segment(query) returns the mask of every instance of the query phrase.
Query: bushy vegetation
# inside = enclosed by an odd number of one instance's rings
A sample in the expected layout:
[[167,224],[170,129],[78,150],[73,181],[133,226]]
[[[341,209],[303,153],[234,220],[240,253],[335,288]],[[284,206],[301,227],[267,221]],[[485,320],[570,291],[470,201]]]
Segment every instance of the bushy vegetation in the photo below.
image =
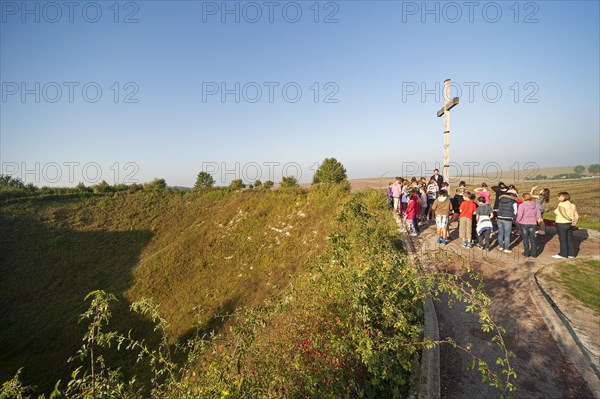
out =
[[347,175],[346,170],[342,164],[334,158],[326,158],[319,167],[315,173],[313,177],[313,184],[317,184],[321,183],[328,184],[336,184],[341,183],[347,180]]
[[247,186],[243,183],[242,179],[235,179],[231,181],[228,187],[231,190],[240,190],[245,188]]
[[296,187],[299,185],[297,180],[296,177],[292,176],[284,176],[281,181],[280,184],[280,188],[285,188],[283,189]]
[[[142,193],[120,199],[154,203],[161,195],[165,202],[156,204],[164,211],[149,209],[147,216],[174,209],[182,226],[168,225],[169,237],[186,236],[184,242],[152,240],[150,253],[143,256],[128,294],[114,296],[102,290],[92,291],[87,298],[91,303],[80,319],[87,325],[80,331],[84,338],[72,361],[69,382],[55,384],[54,397],[92,397],[131,398],[143,396],[177,398],[203,398],[406,397],[421,349],[437,344],[422,338],[422,300],[443,292],[468,304],[468,310],[479,314],[483,330],[496,333],[494,340],[505,350],[499,328],[489,319],[489,300],[478,286],[440,272],[428,274],[414,266],[403,249],[394,220],[385,207],[384,194],[375,192],[349,193],[339,185],[306,192],[295,190],[231,193],[221,191],[173,196],[166,193]],[[239,249],[256,255],[269,243],[273,249],[265,266],[275,272],[278,263],[303,259],[307,265],[292,276],[278,279],[272,274],[265,275],[269,294],[257,301],[236,299],[232,309],[219,312],[200,312],[197,316],[204,317],[191,332],[181,332],[181,322],[164,315],[180,316],[188,306],[182,304],[181,285],[191,290],[204,282],[208,295],[226,284],[230,296],[236,293],[226,282],[239,273],[249,277],[253,268],[262,262],[239,252],[232,273],[215,262],[227,260],[222,249],[212,247],[204,229],[204,241],[189,232],[204,222],[211,226],[229,249],[229,240],[243,246]],[[479,359],[472,356],[484,378],[506,394],[513,389],[511,381],[514,376],[507,351],[506,357],[497,359],[506,377],[492,371]],[[228,218],[216,225],[199,216],[191,225],[182,209],[209,207],[203,216],[208,217],[217,209],[247,206],[216,218]],[[133,297],[128,318],[139,320],[134,331],[127,332],[113,322],[120,304]],[[186,241],[214,248],[216,260],[197,263],[193,249]],[[2,394],[16,396],[27,392],[18,375],[4,383]],[[174,217],[172,212],[163,220],[145,220],[155,235],[164,235],[164,221]],[[140,321],[153,324],[157,337],[147,340],[139,331]],[[264,230],[253,224],[252,212],[271,212],[272,218],[262,219]],[[319,245],[319,240],[306,241],[327,231],[328,242],[321,252],[308,251]],[[214,268],[227,277],[217,281],[217,273],[193,278],[197,271]],[[109,216],[114,206],[107,203],[101,206],[111,222],[116,223],[127,215]],[[123,370],[113,361],[122,357],[132,359],[135,365]],[[248,277],[237,288],[237,294],[248,291]],[[239,239],[252,231],[249,248]],[[275,231],[275,237],[260,238],[262,231]],[[203,298],[203,292],[194,291],[191,298]],[[227,328],[215,328],[223,318]],[[266,280],[259,279],[254,287],[258,289]],[[180,275],[166,268],[180,268]],[[92,225],[106,221],[94,218]],[[182,257],[189,257],[187,262],[176,262]],[[146,288],[135,286],[140,279]],[[289,266],[279,270],[289,274]]]
[[269,189],[270,189],[274,186],[274,182],[270,180],[268,180],[264,182],[263,187],[268,190]]
[[115,193],[131,193],[143,190],[162,190],[167,188],[166,180],[157,178],[143,185],[138,183],[128,184],[119,184],[111,185],[104,180],[94,185],[87,187],[81,182],[74,187],[38,187],[31,183],[25,184],[17,177],[5,175],[0,175],[0,201],[23,198],[32,197],[65,196],[63,195],[80,196],[83,194],[96,194],[103,195]]
[[582,177],[582,175],[581,174],[573,173],[565,173],[561,174],[555,175],[551,178],[554,180],[563,179],[578,179]]
[[524,181],[525,180],[532,180],[537,181],[542,180],[546,180],[549,178],[545,175],[537,175],[534,177],[525,177]]
[[213,187],[215,183],[215,181],[213,177],[208,173],[204,171],[202,171],[198,173],[194,187],[194,189],[204,189]]
[[167,188],[166,182],[165,179],[156,178],[149,182],[144,184],[144,189],[147,190],[163,190]]

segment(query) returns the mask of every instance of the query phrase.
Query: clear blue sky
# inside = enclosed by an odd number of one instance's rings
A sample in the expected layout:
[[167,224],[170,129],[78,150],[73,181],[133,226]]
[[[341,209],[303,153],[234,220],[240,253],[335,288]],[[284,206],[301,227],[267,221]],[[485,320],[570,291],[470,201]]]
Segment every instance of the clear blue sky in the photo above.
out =
[[451,96],[461,95],[460,103],[451,113],[451,160],[459,165],[495,163],[506,169],[531,162],[541,167],[600,163],[599,5],[598,1],[464,2],[339,1],[335,2],[204,2],[200,1],[76,2],[69,6],[61,2],[1,1],[0,37],[1,125],[0,153],[3,171],[39,185],[93,184],[100,176],[111,183],[163,177],[169,185],[193,186],[196,174],[203,169],[214,173],[217,184],[224,185],[234,178],[280,181],[282,173],[297,175],[300,166],[302,182],[310,182],[315,164],[332,155],[345,165],[351,178],[401,175],[416,164],[427,174],[442,158],[443,121],[434,114],[441,106],[443,80],[450,77],[455,84]]

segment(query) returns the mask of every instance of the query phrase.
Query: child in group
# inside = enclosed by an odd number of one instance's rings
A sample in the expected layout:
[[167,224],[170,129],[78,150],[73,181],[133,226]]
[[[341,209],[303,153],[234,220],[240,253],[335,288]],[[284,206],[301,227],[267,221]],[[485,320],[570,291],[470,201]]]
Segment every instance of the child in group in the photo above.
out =
[[[516,199],[515,197],[517,208],[523,203],[523,201],[519,196],[518,190],[514,184],[510,184],[512,185],[509,185],[509,191],[514,191],[515,195],[516,193]],[[516,236],[520,236],[521,234],[521,230],[519,224],[516,220],[513,220],[512,233]]]
[[491,195],[491,191],[488,190],[488,186],[484,181],[481,185],[481,187],[475,188],[475,190],[479,196],[484,197],[485,201],[485,204],[488,205],[490,204]]
[[493,207],[493,211],[498,211],[499,207],[499,200],[501,196],[507,193],[508,187],[503,182],[499,182],[498,185],[490,187],[495,194],[495,201]]
[[451,222],[457,221],[459,217],[460,210],[460,206],[463,200],[464,192],[464,188],[461,187],[457,188],[456,193],[452,200],[452,206],[454,214],[452,219]]
[[406,211],[405,213],[406,221],[411,232],[410,235],[413,236],[417,236],[418,231],[418,226],[415,219],[420,212],[419,200],[417,195],[413,192],[410,192],[408,196],[408,201]]
[[402,193],[401,178],[396,176],[394,184],[392,186],[393,206],[394,210],[394,214],[399,215],[401,210],[400,207],[400,201]]
[[448,222],[450,210],[452,209],[452,205],[450,200],[447,196],[447,190],[441,190],[437,198],[434,202],[431,207],[432,212],[435,217],[436,224],[437,230],[437,243],[445,245],[447,244],[448,236]]
[[445,189],[447,193],[449,193],[450,187],[448,182],[443,182],[442,184],[442,188],[444,191]]
[[524,202],[523,201],[520,197],[519,199],[519,195],[517,187],[514,185],[509,185],[509,190],[513,190],[516,193],[517,197],[516,196],[517,205],[519,205]]
[[470,198],[471,194],[467,192],[463,195],[463,200],[459,208],[459,236],[462,240],[462,246],[466,248],[472,248],[471,240],[472,236],[472,225],[473,215],[476,210],[476,206]]
[[[478,241],[480,249],[490,251],[490,235],[492,231],[492,224],[491,220],[493,216],[493,211],[488,203],[486,203],[486,198],[481,195],[478,199],[479,206],[476,211],[476,215],[477,225],[476,223]],[[485,245],[483,244],[485,239]]]
[[431,210],[431,207],[438,195],[439,188],[435,179],[431,178],[428,185],[427,184],[428,205],[430,209],[428,213],[428,219],[430,220],[433,218]]
[[388,209],[393,209],[394,202],[393,199],[393,192],[392,188],[393,186],[393,182],[389,182],[388,187],[387,193],[388,201]]
[[541,235],[545,235],[545,224],[543,219],[543,215],[545,211],[544,204],[548,204],[550,196],[550,191],[547,187],[541,190],[538,195],[534,195],[534,191],[538,186],[533,186],[530,192],[535,201],[538,205],[540,209],[541,215],[540,219],[538,222],[538,229],[535,234]]
[[506,190],[506,194],[500,195],[498,203],[497,219],[498,231],[498,249],[506,253],[511,253],[510,247],[511,235],[513,220],[517,213],[517,205],[516,201],[517,193],[513,190]]
[[409,181],[405,178],[402,182],[402,186],[401,207],[401,212],[403,215],[406,211],[408,203],[409,195]]
[[429,206],[428,205],[428,197],[426,191],[426,185],[422,184],[419,190],[419,203],[421,210],[420,214],[420,218],[419,218],[421,223],[425,223],[427,218],[427,214]]
[[[478,235],[477,230],[477,226],[476,211],[475,211],[472,216],[471,242],[470,240],[472,246],[476,245]],[[479,206],[477,200],[476,202],[477,197],[475,194],[471,193],[469,197],[471,201],[475,206],[476,210],[477,210]]]

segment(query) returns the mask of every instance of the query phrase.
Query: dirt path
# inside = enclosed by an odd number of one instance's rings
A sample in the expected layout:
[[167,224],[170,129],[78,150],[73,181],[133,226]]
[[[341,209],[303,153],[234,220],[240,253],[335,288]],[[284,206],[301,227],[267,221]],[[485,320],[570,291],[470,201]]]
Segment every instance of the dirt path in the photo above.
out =
[[[425,267],[445,269],[461,273],[456,260],[443,263],[432,261],[429,255],[433,250],[451,251],[469,264],[483,276],[486,292],[492,299],[491,309],[493,318],[507,330],[504,336],[508,349],[517,354],[511,363],[517,374],[516,384],[517,390],[513,396],[519,398],[591,398],[595,396],[579,373],[577,366],[565,358],[553,336],[532,300],[531,291],[540,289],[535,285],[534,273],[542,266],[557,262],[551,256],[558,253],[558,239],[553,228],[548,228],[547,235],[538,240],[541,255],[534,259],[523,257],[521,240],[513,237],[512,254],[501,253],[497,250],[495,239],[492,240],[492,252],[461,248],[458,238],[457,223],[450,225],[451,242],[445,247],[435,244],[435,224],[423,229],[419,235],[411,238],[416,251]],[[464,312],[464,306],[456,304],[450,309],[443,297],[435,306],[439,324],[440,338],[453,337],[462,345],[472,343],[478,355],[485,359],[492,369],[499,370],[493,366],[497,357],[502,355],[497,346],[489,341],[489,336],[482,332],[476,317]],[[478,371],[468,371],[467,366],[471,360],[462,353],[444,344],[440,354],[441,398],[489,398],[498,397],[499,391],[481,383],[481,377]],[[591,238],[584,229],[575,234],[576,244],[579,248],[578,257],[594,256],[600,254],[600,241],[595,234]]]

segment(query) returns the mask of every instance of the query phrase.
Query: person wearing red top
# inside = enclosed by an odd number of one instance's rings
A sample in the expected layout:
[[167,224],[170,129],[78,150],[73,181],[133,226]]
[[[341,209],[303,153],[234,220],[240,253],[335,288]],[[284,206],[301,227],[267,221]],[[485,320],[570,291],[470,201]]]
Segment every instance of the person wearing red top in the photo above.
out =
[[473,215],[476,211],[476,206],[470,197],[472,195],[469,193],[465,193],[463,202],[460,204],[459,211],[459,236],[462,240],[462,246],[468,248],[472,248],[471,240],[472,238],[472,223]]
[[420,212],[420,208],[418,196],[413,192],[411,192],[409,198],[408,204],[405,212],[405,216],[408,224],[411,231],[411,236],[416,236],[418,231],[418,226],[416,222],[416,217]]

